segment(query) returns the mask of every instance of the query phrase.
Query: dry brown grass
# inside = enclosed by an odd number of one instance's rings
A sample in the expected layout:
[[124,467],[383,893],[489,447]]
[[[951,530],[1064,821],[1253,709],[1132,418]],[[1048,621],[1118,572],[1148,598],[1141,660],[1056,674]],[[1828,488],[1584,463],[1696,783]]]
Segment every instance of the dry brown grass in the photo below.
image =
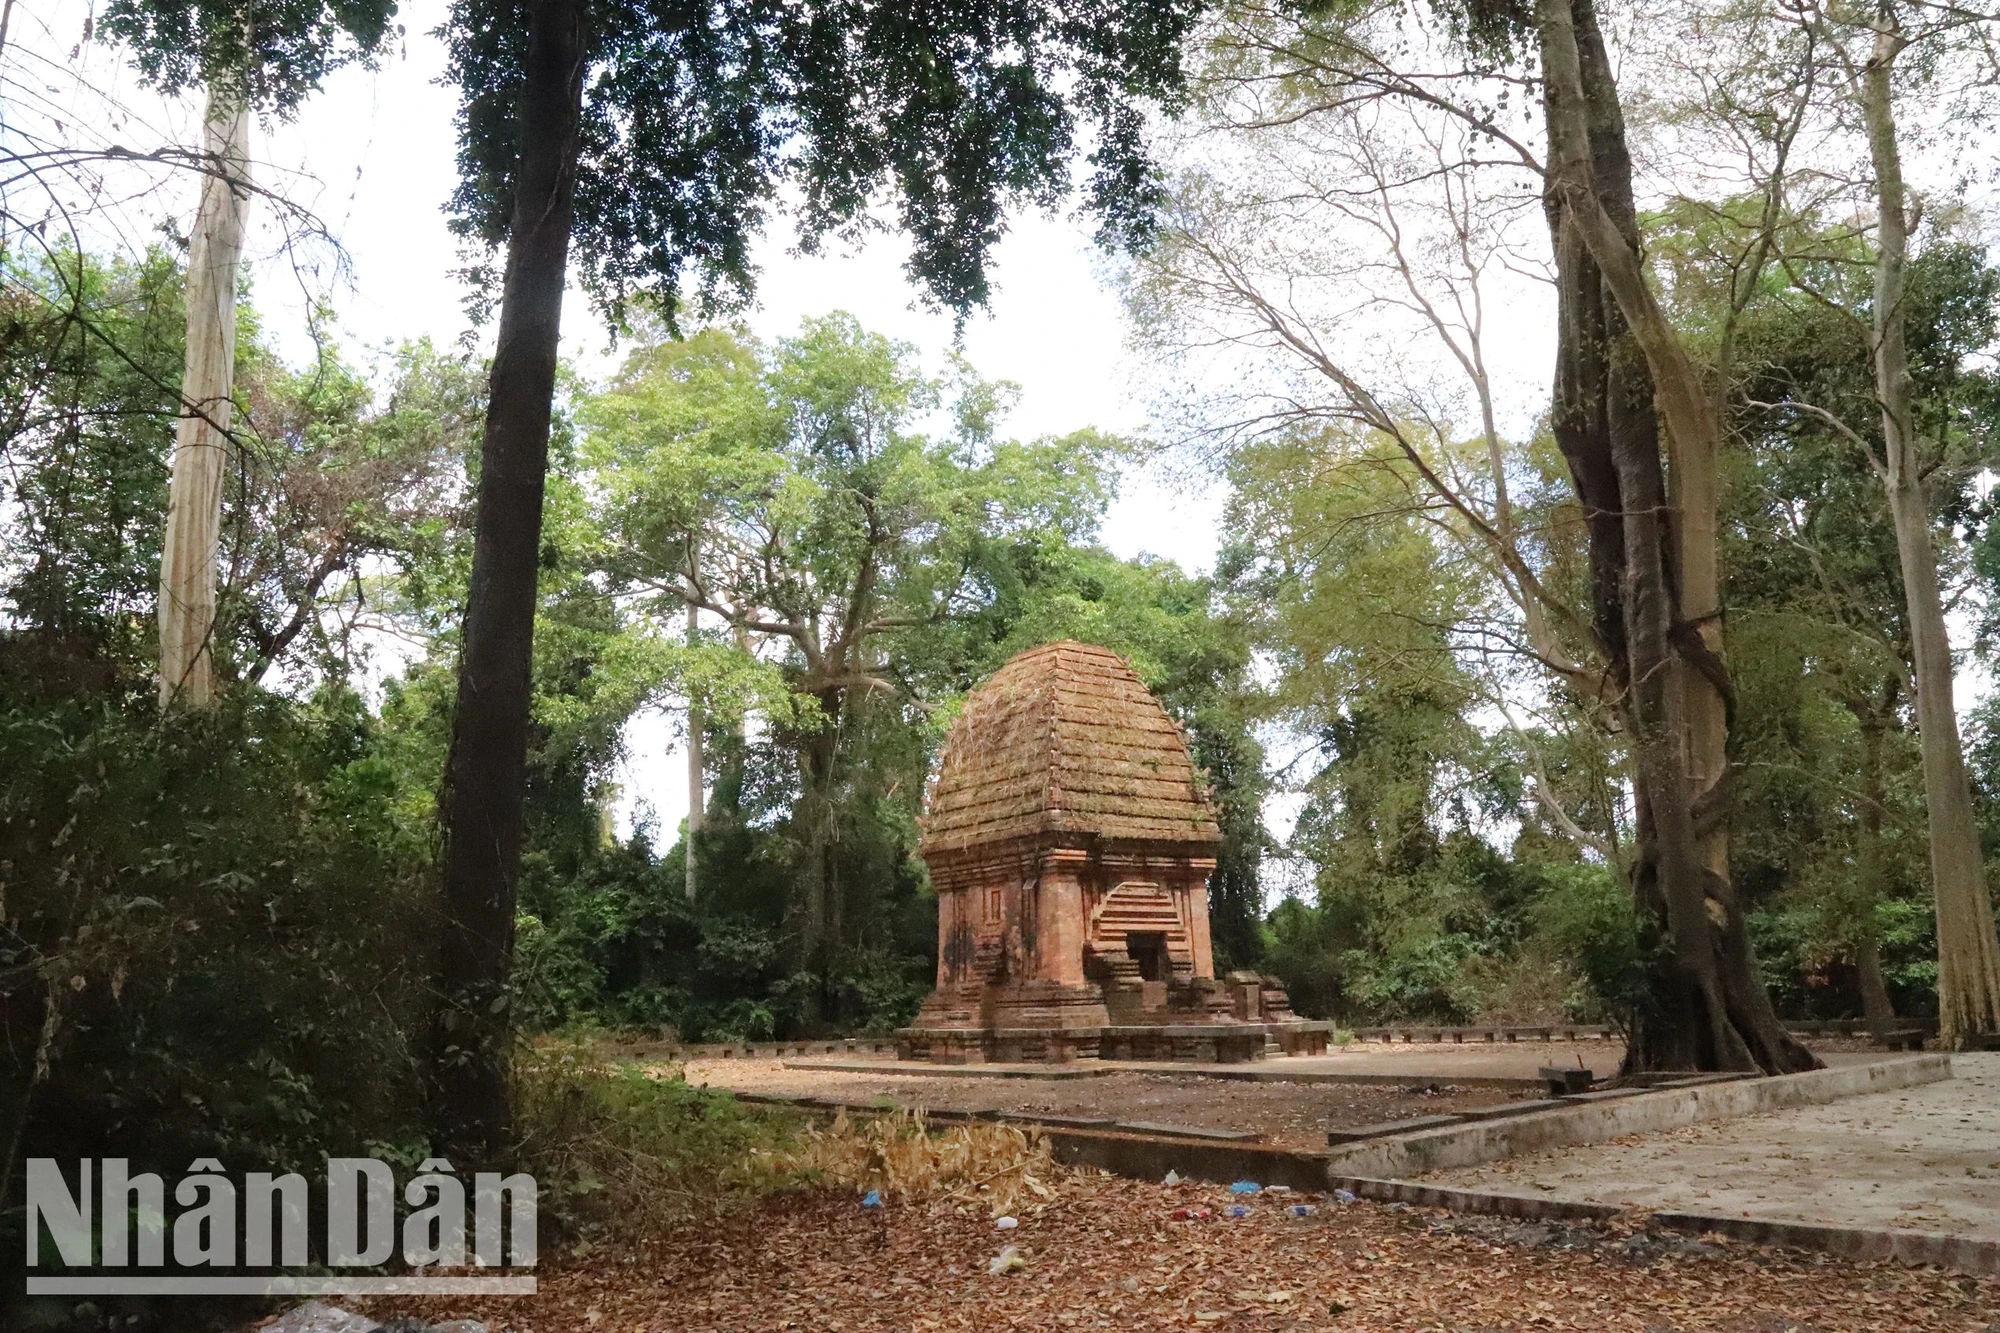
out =
[[920,1111],[903,1110],[852,1120],[842,1111],[829,1127],[808,1126],[797,1145],[776,1155],[778,1172],[831,1186],[880,1191],[885,1200],[904,1202],[945,1199],[977,1204],[996,1217],[1020,1211],[1026,1203],[1052,1200],[1055,1170],[1047,1140],[1010,1125],[976,1121],[933,1132]]

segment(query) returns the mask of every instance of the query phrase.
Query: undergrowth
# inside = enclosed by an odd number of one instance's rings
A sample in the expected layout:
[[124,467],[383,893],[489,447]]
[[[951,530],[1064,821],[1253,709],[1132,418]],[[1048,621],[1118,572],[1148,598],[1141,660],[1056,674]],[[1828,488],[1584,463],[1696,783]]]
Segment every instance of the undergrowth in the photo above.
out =
[[537,1180],[543,1225],[555,1240],[573,1243],[603,1236],[635,1237],[660,1232],[758,1197],[787,1183],[776,1166],[777,1152],[797,1135],[801,1123],[795,1114],[744,1106],[728,1093],[690,1086],[677,1070],[661,1077],[634,1066],[608,1066],[581,1046],[540,1046],[522,1053],[514,1066],[514,1104],[519,1166]]
[[1029,1200],[1046,1201],[1054,1196],[1048,1182],[1056,1171],[1047,1140],[1010,1125],[976,1121],[933,1131],[920,1110],[905,1109],[851,1121],[843,1110],[828,1127],[808,1126],[794,1147],[779,1155],[775,1163],[781,1177],[798,1184],[878,1191],[883,1198],[906,1202],[946,1199],[983,1206],[995,1217],[1018,1211]]
[[780,1191],[824,1189],[878,1193],[896,1202],[947,1201],[979,1207],[999,1216],[1050,1199],[1056,1170],[1047,1141],[1011,1126],[979,1122],[936,1129],[916,1110],[852,1118],[841,1112],[829,1125],[816,1125],[793,1111],[743,1105],[727,1092],[689,1085],[677,1068],[663,1074],[632,1065],[608,1065],[586,1047],[542,1045],[521,1054],[514,1071],[518,1167],[536,1178],[547,1239],[581,1253],[603,1240],[640,1241],[715,1217]]

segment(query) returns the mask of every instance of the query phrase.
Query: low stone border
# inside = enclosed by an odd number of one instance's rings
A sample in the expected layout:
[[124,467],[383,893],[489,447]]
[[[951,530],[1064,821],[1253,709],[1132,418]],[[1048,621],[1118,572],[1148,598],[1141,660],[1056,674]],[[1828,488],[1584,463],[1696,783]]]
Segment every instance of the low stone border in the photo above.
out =
[[1263,1185],[1283,1185],[1302,1192],[1322,1193],[1330,1189],[1324,1155],[1267,1145],[1176,1139],[1111,1130],[1050,1130],[1045,1133],[1055,1159],[1068,1165],[1092,1167],[1125,1177],[1159,1182],[1171,1171],[1186,1179],[1222,1184],[1248,1179]]
[[1559,1040],[1577,1041],[1611,1039],[1616,1033],[1608,1025],[1474,1025],[1453,1027],[1412,1025],[1395,1025],[1358,1028],[1351,1033],[1356,1040],[1385,1042],[1465,1044],[1469,1040],[1489,1043],[1531,1041],[1553,1042]]
[[[1038,1125],[1057,1160],[1069,1165],[1092,1167],[1129,1178],[1160,1181],[1170,1170],[1187,1179],[1223,1184],[1245,1179],[1311,1194],[1345,1190],[1364,1200],[1528,1220],[1604,1221],[1630,1211],[1611,1204],[1445,1187],[1417,1181],[1348,1175],[1331,1166],[1331,1155],[1263,1145],[1133,1133],[1092,1126],[1063,1127]],[[1890,1260],[1986,1277],[2000,1276],[2000,1240],[1932,1233],[1854,1228],[1800,1222],[1661,1211],[1647,1217],[1648,1228],[1698,1234],[1713,1232],[1739,1240],[1816,1251],[1859,1260]],[[830,1109],[811,1100],[737,1093],[740,1100]],[[932,1113],[938,1121],[998,1117],[992,1112]],[[880,1113],[889,1108],[858,1104],[849,1110]]]
[[1607,1220],[1625,1211],[1616,1205],[1496,1192],[1455,1189],[1405,1181],[1343,1176],[1328,1173],[1326,1189],[1345,1189],[1358,1197],[1376,1202],[1440,1208],[1453,1213],[1497,1215],[1532,1220]]
[[1913,1265],[1929,1265],[1978,1276],[2000,1277],[2000,1240],[1937,1233],[1849,1227],[1768,1219],[1714,1216],[1676,1212],[1653,1212],[1648,1221],[1650,1227],[1686,1233],[1715,1233],[1745,1241],[1819,1251],[1859,1260],[1892,1260]]
[[1539,1092],[1545,1086],[1539,1078],[1462,1075],[1414,1070],[1396,1073],[1365,1073],[1288,1069],[1289,1060],[1275,1059],[1248,1066],[1167,1066],[1124,1062],[1113,1067],[1126,1072],[1184,1075],[1227,1081],[1408,1087],[1430,1083],[1466,1088]]
[[1380,1138],[1334,1149],[1329,1155],[1331,1169],[1339,1174],[1380,1178],[1403,1178],[1555,1148],[1585,1145],[1712,1120],[1724,1120],[1788,1107],[1828,1103],[1841,1098],[1914,1086],[1951,1077],[1949,1055],[1927,1054],[1824,1069],[1793,1075],[1748,1079],[1645,1092],[1599,1101],[1594,1095],[1566,1098],[1558,1109]]
[[[1790,1033],[1800,1036],[1838,1036],[1853,1037],[1870,1035],[1870,1030],[1865,1019],[1788,1020],[1783,1024]],[[1921,1031],[1927,1036],[1936,1036],[1939,1021],[1932,1017],[1897,1017],[1892,1026],[1896,1029]]]
[[813,1041],[711,1043],[700,1044],[664,1043],[657,1048],[645,1048],[645,1058],[686,1061],[740,1058],[782,1058],[786,1056],[828,1055],[869,1053],[895,1055],[896,1044],[893,1038],[844,1038]]
[[[1928,1265],[1976,1276],[2000,1276],[2000,1240],[1932,1233],[1848,1227],[1792,1221],[1661,1211],[1646,1216],[1647,1229],[1699,1235],[1712,1233],[1743,1241],[1820,1252],[1863,1261],[1891,1260],[1912,1265]],[[1607,1204],[1503,1193],[1444,1188],[1416,1182],[1330,1175],[1328,1185],[1373,1201],[1440,1208],[1453,1213],[1498,1215],[1528,1220],[1605,1220],[1629,1211]]]
[[1243,1082],[1278,1082],[1402,1087],[1430,1083],[1467,1088],[1537,1092],[1545,1086],[1540,1079],[1496,1076],[1462,1076],[1414,1071],[1399,1073],[1354,1073],[1288,1068],[1291,1058],[1277,1057],[1247,1065],[1215,1065],[1141,1061],[1090,1061],[1065,1064],[933,1064],[921,1062],[807,1059],[783,1061],[783,1068],[805,1071],[894,1075],[916,1077],[1038,1079],[1061,1080],[1103,1077],[1115,1073],[1140,1073]]
[[[1069,1116],[1028,1112],[1017,1113],[994,1108],[922,1108],[926,1121],[945,1124],[981,1121],[1012,1124],[1052,1134],[1077,1130],[1105,1131],[1173,1142],[1201,1141],[1235,1145],[1259,1144],[1263,1136],[1256,1132],[1140,1121],[1124,1122],[1110,1118]],[[738,1092],[731,1093],[740,1102],[781,1107],[818,1114],[882,1115],[909,1108],[884,1101],[861,1102],[786,1094]]]
[[783,1061],[783,1068],[808,1071],[923,1077],[1071,1080],[1103,1077],[1122,1070],[1120,1066],[1096,1061],[1053,1064],[935,1064],[926,1062],[804,1059]]

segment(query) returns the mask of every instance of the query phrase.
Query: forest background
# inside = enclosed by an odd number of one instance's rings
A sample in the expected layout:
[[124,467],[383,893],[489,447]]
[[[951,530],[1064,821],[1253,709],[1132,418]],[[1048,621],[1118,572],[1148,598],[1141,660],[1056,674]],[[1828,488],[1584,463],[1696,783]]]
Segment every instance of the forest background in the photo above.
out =
[[[958,701],[1016,650],[1070,636],[1123,652],[1186,731],[1226,834],[1210,897],[1219,966],[1276,973],[1301,1012],[1354,1024],[1381,1019],[1630,1019],[1651,946],[1620,874],[1638,835],[1618,726],[1550,653],[1539,615],[1590,619],[1585,527],[1548,419],[1548,256],[1538,193],[1480,158],[1491,138],[1420,110],[1332,106],[1325,120],[1275,118],[1254,101],[1273,17],[1249,6],[1210,33],[1193,67],[1192,112],[1168,140],[1159,233],[1107,265],[1148,413],[1113,433],[1084,418],[1017,439],[1019,391],[948,347],[918,348],[838,311],[812,309],[758,334],[742,310],[696,319],[633,304],[611,352],[587,343],[563,370],[540,557],[527,818],[510,1004],[526,1034],[628,1029],[705,1041],[892,1029],[910,1017],[935,971],[935,906],[914,848],[925,781]],[[0,987],[15,1085],[4,1126],[14,1149],[146,1122],[174,1141],[308,1151],[340,1126],[415,1134],[403,1097],[425,1057],[426,935],[488,375],[481,342],[301,340],[266,265],[237,308],[237,446],[224,494],[217,706],[193,716],[155,707],[155,602],[184,348],[185,218],[161,205],[150,230],[9,216],[0,346],[0,772],[5,775]],[[1734,688],[1730,860],[1764,983],[1787,1016],[1935,1014],[1937,954],[1908,623],[1891,521],[1873,471],[1869,185],[1848,171],[1856,130],[1776,20],[1690,5],[1670,33],[1617,30],[1647,160],[1641,223],[1659,295],[1725,388],[1718,542]],[[1976,52],[1914,68],[1904,104],[1923,199],[1908,269],[1908,344],[1939,577],[1967,650],[1993,644],[2000,543],[1992,496],[2000,276],[1988,254]],[[1121,483],[1162,458],[1225,498],[1209,568],[1107,550],[1104,521]],[[700,740],[702,827],[614,817],[635,719],[653,715]],[[2000,712],[1988,697],[1964,713],[1983,853],[2000,856]],[[1740,61],[1690,69],[1677,53],[1735,23]],[[1488,538],[1499,524],[1547,597],[1530,598]],[[311,329],[337,328],[336,292],[305,283]],[[1527,110],[1501,79],[1491,127]],[[1278,800],[1297,817],[1279,840],[1266,813]],[[1760,243],[1785,259],[1745,270]]]

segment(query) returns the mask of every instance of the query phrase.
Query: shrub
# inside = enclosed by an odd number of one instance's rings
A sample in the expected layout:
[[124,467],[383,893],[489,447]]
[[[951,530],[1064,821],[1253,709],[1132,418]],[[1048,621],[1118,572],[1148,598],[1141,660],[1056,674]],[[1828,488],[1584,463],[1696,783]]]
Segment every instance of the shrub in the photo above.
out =
[[519,1166],[537,1180],[543,1223],[555,1240],[592,1242],[603,1237],[644,1238],[773,1188],[785,1179],[774,1153],[789,1142],[799,1123],[794,1115],[744,1106],[728,1093],[690,1086],[677,1070],[658,1077],[632,1065],[608,1067],[582,1044],[557,1044],[524,1050],[513,1066],[513,1095]]
[[418,1029],[429,827],[406,820],[393,769],[372,753],[369,723],[352,696],[333,692],[305,703],[245,690],[207,709],[158,717],[143,697],[31,698],[0,681],[0,1005],[0,1054],[12,1088],[0,1126],[15,1149],[8,1174],[24,1156],[126,1155],[178,1171],[202,1155],[263,1170],[316,1165],[326,1150],[405,1136],[418,1104],[410,1034]]
[[1533,914],[1539,933],[1579,970],[1582,985],[1569,1002],[1570,1016],[1581,1021],[1608,1022],[1628,1031],[1634,1016],[1651,994],[1650,977],[1656,953],[1626,887],[1608,867],[1594,865],[1552,865],[1545,868],[1547,886],[1534,903]]
[[1481,993],[1467,965],[1479,956],[1476,942],[1463,934],[1436,935],[1381,956],[1354,953],[1348,967],[1355,979],[1349,993],[1373,1015],[1385,1019],[1447,1023],[1464,1022],[1483,1007]]

